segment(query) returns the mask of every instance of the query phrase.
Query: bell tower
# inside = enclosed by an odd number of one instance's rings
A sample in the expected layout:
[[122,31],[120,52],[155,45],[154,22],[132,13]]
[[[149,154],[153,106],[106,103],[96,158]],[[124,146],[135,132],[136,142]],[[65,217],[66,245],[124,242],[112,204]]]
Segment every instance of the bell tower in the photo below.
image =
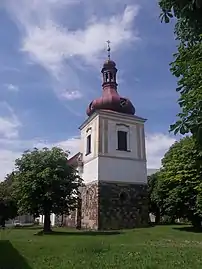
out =
[[117,90],[118,85],[116,80],[117,72],[116,63],[111,60],[109,41],[108,42],[108,57],[103,66],[101,71],[103,80],[102,87],[102,96],[92,101],[87,108],[87,113],[88,117],[80,127],[81,133],[81,151],[83,155],[83,173],[82,175],[85,185],[81,195],[82,204],[81,209],[81,227],[93,229],[120,229],[133,228],[147,225],[148,221],[147,177],[145,146],[144,124],[146,120],[140,117],[135,115],[135,108],[128,98],[120,96]]
[[110,45],[110,41],[107,41],[108,45],[108,50],[107,48],[108,54],[108,58],[106,62],[105,62],[101,71],[101,72],[103,76],[103,83],[102,85],[103,89],[110,86],[110,87],[114,87],[112,88],[117,89],[118,84],[117,84],[116,80],[116,76],[118,69],[117,71],[115,62],[111,61],[111,57],[110,53],[111,49],[109,43]]

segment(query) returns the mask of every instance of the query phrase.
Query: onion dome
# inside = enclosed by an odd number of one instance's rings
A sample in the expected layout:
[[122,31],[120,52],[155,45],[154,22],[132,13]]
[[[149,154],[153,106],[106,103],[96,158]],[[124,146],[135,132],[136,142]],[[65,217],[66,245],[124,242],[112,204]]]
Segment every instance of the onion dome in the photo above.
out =
[[122,97],[118,94],[116,90],[110,87],[109,88],[105,88],[101,97],[96,99],[92,101],[87,109],[87,115],[89,116],[93,114],[96,110],[108,110],[123,113],[133,115],[135,114],[135,109],[133,105],[129,99]]
[[87,114],[88,116],[92,115],[95,111],[100,110],[107,110],[133,115],[135,114],[135,109],[133,105],[130,100],[124,97],[121,97],[117,91],[117,87],[118,85],[116,81],[116,76],[117,72],[116,63],[110,59],[110,48],[108,45],[108,59],[104,62],[102,70],[103,77],[103,81],[102,88],[103,88],[102,95],[101,97],[96,99],[91,102],[87,109]]
[[107,59],[104,63],[103,68],[116,67],[116,63],[110,59]]

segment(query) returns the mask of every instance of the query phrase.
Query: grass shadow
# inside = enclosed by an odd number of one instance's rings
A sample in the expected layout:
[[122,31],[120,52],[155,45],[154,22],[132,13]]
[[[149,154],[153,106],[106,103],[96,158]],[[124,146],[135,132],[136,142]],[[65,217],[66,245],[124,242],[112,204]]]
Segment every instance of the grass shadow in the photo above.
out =
[[13,246],[8,240],[0,240],[0,268],[5,269],[31,269],[27,262]]
[[166,223],[160,223],[156,225],[161,226],[184,226],[187,224],[185,223],[176,223],[178,222],[174,223],[176,222],[172,223],[168,223],[164,222]]
[[181,227],[173,227],[174,230],[182,231],[186,232],[201,233],[202,233],[202,228],[196,228],[191,226],[183,227],[185,226]]
[[26,230],[38,230],[44,228],[41,226],[22,226],[20,227],[13,227],[13,229]]
[[[48,232],[47,235],[48,235],[59,236],[102,236],[100,235],[105,236],[119,235],[124,233],[120,231],[53,231],[49,233]],[[39,231],[39,232],[34,235],[45,235],[46,235],[46,232],[45,234],[44,233],[43,231]]]

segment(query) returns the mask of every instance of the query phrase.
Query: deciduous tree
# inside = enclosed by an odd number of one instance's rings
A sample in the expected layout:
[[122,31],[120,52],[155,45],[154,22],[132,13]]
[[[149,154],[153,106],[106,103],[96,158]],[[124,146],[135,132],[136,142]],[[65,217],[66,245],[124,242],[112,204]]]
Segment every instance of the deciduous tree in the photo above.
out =
[[78,190],[82,183],[80,178],[74,168],[68,165],[67,158],[68,154],[61,149],[55,147],[51,149],[45,148],[41,150],[36,148],[32,151],[28,151],[23,154],[21,158],[16,160],[16,194],[18,198],[18,206],[22,212],[26,212],[30,214],[37,215],[41,214],[44,215],[44,232],[51,232],[50,215],[51,213],[60,214],[67,213],[76,207]]
[[180,94],[180,97],[178,101],[181,112],[177,115],[178,119],[175,124],[171,125],[171,131],[178,132],[184,135],[186,133],[192,133],[197,145],[199,153],[200,153],[199,158],[201,161],[202,151],[202,0],[160,0],[159,4],[162,11],[161,16],[162,21],[168,23],[173,16],[176,20],[175,30],[176,38],[179,44],[178,51],[174,56],[174,60],[171,64],[171,72],[178,80],[178,85],[177,90]]
[[13,185],[14,173],[12,173],[8,175],[7,176],[5,180],[6,181],[1,182],[0,185],[0,226],[5,227],[5,221],[11,219],[15,218],[17,215],[17,204],[15,198],[14,200],[13,191]]
[[175,124],[171,125],[171,130],[174,130],[176,134],[179,132],[183,134],[191,132],[193,135],[199,147],[200,151],[202,151],[202,38],[201,42],[194,45],[186,48],[182,45],[179,46],[178,51],[175,55],[175,60],[172,64],[171,72],[178,78],[178,86],[177,91],[181,94],[178,102],[181,108],[181,111],[178,115],[179,120]]
[[158,188],[158,179],[159,181],[158,175],[159,173],[157,172],[149,176],[148,177],[148,184],[149,202],[149,212],[154,214],[155,216],[155,224],[159,224],[160,220],[161,213],[160,210],[160,204],[159,206],[160,200],[159,193],[157,192]]
[[202,32],[202,0],[160,0],[159,5],[162,11],[160,15],[161,19],[161,21],[165,21],[166,23],[170,23],[171,18],[175,17],[176,18],[176,22],[175,31],[176,37],[180,42],[192,44],[199,41],[199,36]]
[[155,186],[156,200],[159,206],[161,211],[166,215],[177,218],[187,218],[196,227],[201,226],[202,216],[202,184],[201,182],[202,170],[197,164],[198,152],[195,147],[194,139],[191,137],[185,137],[185,138],[174,144],[165,155],[162,161],[162,168],[158,175],[158,182]]

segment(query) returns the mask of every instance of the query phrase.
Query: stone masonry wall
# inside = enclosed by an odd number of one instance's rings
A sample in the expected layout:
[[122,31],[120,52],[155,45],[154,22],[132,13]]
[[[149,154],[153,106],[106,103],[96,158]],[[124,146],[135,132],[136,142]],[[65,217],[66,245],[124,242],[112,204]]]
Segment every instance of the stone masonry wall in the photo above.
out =
[[97,230],[98,228],[98,182],[93,182],[93,183],[86,185],[85,188],[83,188],[81,195],[82,204],[81,207],[81,228]]
[[142,227],[147,226],[149,217],[148,212],[148,200],[147,185],[143,184],[120,183],[104,182],[93,182],[93,183],[86,185],[82,190],[78,205],[78,209],[65,218],[65,224],[70,227],[75,227],[83,229],[104,230],[115,229],[131,229],[137,227]]
[[76,228],[76,219],[77,209],[73,211],[70,213],[71,214],[65,216],[63,221],[63,225],[67,227]]
[[129,229],[137,227],[143,227],[148,225],[148,202],[147,185],[134,184],[126,183],[117,183],[99,182],[99,221],[98,225],[100,230],[109,229]]

